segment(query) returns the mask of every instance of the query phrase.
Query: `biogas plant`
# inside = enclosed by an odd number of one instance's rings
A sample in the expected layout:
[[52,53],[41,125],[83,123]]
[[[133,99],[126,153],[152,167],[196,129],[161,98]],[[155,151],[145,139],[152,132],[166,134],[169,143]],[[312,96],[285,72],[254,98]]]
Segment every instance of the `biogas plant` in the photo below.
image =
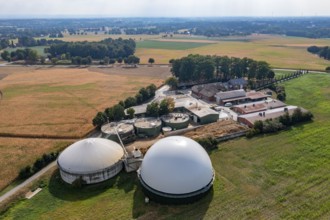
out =
[[160,203],[168,203],[175,204],[190,203],[199,199],[208,193],[213,185],[214,173],[211,161],[207,153],[202,146],[195,141],[189,138],[181,136],[172,136],[161,139],[152,145],[143,158],[142,153],[136,149],[129,153],[123,144],[117,131],[117,134],[121,144],[115,142],[104,138],[90,138],[78,141],[67,148],[61,153],[57,161],[61,177],[66,183],[74,184],[77,180],[84,184],[92,184],[101,182],[114,177],[124,168],[126,172],[136,171],[141,185],[147,201],[150,199]]

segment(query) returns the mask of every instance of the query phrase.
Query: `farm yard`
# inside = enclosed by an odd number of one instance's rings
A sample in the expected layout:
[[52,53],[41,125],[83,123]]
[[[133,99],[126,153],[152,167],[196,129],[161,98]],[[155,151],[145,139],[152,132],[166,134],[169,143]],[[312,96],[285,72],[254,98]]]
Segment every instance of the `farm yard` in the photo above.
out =
[[[0,105],[0,132],[2,136],[9,134],[15,136],[27,135],[32,138],[0,138],[0,165],[13,164],[0,172],[0,190],[10,183],[17,175],[20,169],[32,163],[43,154],[58,150],[77,139],[81,138],[93,129],[92,120],[98,111],[102,111],[129,96],[134,95],[139,89],[152,83],[158,86],[162,84],[169,74],[169,67],[142,67],[130,69],[120,68],[48,68],[26,67],[0,67],[0,89],[3,95]],[[57,140],[41,139],[35,139],[35,137],[46,136],[58,138]]]
[[144,203],[144,197],[135,173],[128,174],[123,172],[115,178],[97,185],[86,186],[81,189],[76,189],[63,183],[60,179],[58,171],[51,172],[41,181],[46,184],[45,188],[31,200],[22,200],[3,213],[3,219],[10,219],[20,218],[29,219],[60,218],[78,219],[87,218],[106,219],[110,218],[129,219],[135,218],[144,219],[199,219],[203,218],[208,219],[280,219],[330,219],[329,171],[330,167],[330,141],[329,137],[330,119],[329,113],[330,91],[330,76],[325,74],[308,74],[284,84],[287,95],[287,103],[301,106],[311,111],[314,115],[314,122],[295,126],[289,130],[280,132],[276,134],[258,136],[251,139],[242,138],[220,143],[217,149],[209,152],[216,175],[213,190],[206,197],[194,204],[175,206],[157,204],[151,201],[148,205]]

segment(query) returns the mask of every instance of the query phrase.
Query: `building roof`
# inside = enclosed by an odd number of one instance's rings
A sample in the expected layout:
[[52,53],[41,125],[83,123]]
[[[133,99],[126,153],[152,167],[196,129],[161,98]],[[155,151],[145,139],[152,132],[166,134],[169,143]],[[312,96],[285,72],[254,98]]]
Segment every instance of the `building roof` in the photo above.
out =
[[164,138],[155,143],[147,152],[142,163],[140,170],[140,176],[144,182],[146,184],[153,189],[163,193],[174,194],[185,194],[197,191],[208,185],[213,179],[213,170],[210,158],[206,152],[198,143],[191,139],[181,136],[173,136]]
[[[266,110],[266,111],[258,112],[242,115],[239,116],[239,118],[243,118],[247,120],[249,123],[254,124],[255,121],[260,120],[264,121],[268,119],[274,119],[279,117],[285,114],[285,109],[287,109],[288,113],[291,114],[292,114],[294,110],[298,108],[297,106],[288,106],[279,108],[272,109]],[[264,115],[263,116],[263,112],[266,114]]]
[[278,100],[270,100],[268,101],[260,101],[256,102],[248,103],[237,105],[234,106],[234,109],[236,109],[244,113],[242,114],[247,114],[260,111],[264,111],[268,109],[273,109],[282,107],[286,106],[286,104]]
[[216,97],[220,98],[222,100],[232,99],[241,98],[246,96],[246,92],[242,89],[238,90],[234,90],[225,92],[218,92],[216,95]]
[[238,78],[236,79],[232,79],[228,81],[228,84],[235,86],[238,85],[246,85],[249,83],[243,78]]
[[265,93],[254,91],[250,91],[246,93],[246,95],[249,99],[253,100],[265,98],[269,97],[270,95],[265,94]]
[[123,158],[124,154],[123,148],[117,143],[113,141],[101,138],[87,138],[74,143],[67,148],[60,154],[57,162],[60,168],[61,169],[66,172],[76,174],[88,174],[98,172],[110,167],[115,164]]
[[218,92],[225,89],[225,87],[222,82],[218,82],[216,83],[212,83],[200,85],[197,85],[192,87],[192,91],[195,93],[198,93],[206,97],[212,98],[210,97],[212,97]]
[[192,108],[187,108],[187,110],[188,110],[192,113],[200,118],[210,115],[219,115],[219,113],[207,107],[190,107]]

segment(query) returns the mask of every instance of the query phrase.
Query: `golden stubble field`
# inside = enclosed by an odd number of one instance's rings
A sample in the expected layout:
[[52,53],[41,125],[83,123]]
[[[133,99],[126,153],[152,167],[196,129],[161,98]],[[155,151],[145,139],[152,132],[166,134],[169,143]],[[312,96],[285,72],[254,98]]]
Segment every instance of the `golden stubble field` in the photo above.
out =
[[[0,89],[4,96],[0,102],[0,133],[38,135],[66,136],[77,138],[84,135],[93,128],[92,120],[96,113],[136,93],[139,89],[153,83],[159,87],[169,75],[169,67],[152,66],[154,67],[142,67],[131,69],[125,69],[120,67],[99,69],[94,67],[90,68],[47,68],[25,67],[0,67]],[[71,139],[63,140],[59,139],[5,138],[0,138],[0,166],[4,168],[0,172],[0,191],[16,178],[20,169],[28,165],[32,165],[36,159],[46,153],[59,150],[78,139]]]
[[113,105],[129,96],[134,95],[142,87],[153,83],[159,87],[169,75],[169,67],[155,67],[142,67],[131,69],[124,69],[119,67],[98,69],[99,68],[40,68],[12,67],[0,68],[0,75],[5,76],[0,82],[0,89],[3,93],[3,97],[0,104],[0,133],[25,134],[69,136],[81,136],[85,134],[93,128],[91,121],[98,111],[103,111],[105,108]]

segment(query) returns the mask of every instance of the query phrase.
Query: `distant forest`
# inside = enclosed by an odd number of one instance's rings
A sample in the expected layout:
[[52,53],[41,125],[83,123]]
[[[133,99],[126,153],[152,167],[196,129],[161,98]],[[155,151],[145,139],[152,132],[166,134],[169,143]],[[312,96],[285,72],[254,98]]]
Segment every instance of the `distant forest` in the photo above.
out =
[[130,39],[126,40],[121,38],[115,39],[108,38],[99,42],[64,42],[51,45],[45,52],[50,53],[53,58],[59,55],[66,54],[70,57],[74,57],[78,56],[83,57],[87,57],[89,56],[94,59],[104,59],[105,57],[114,58],[126,58],[134,54],[136,45],[134,40]]
[[315,54],[319,55],[318,56],[327,60],[330,60],[330,48],[327,46],[323,47],[313,46],[312,46],[307,48],[308,52]]
[[109,34],[126,34],[130,35],[143,34],[181,33],[186,34],[200,35],[208,37],[217,37],[239,35],[249,35],[253,33],[266,34],[276,34],[312,38],[330,38],[330,19],[326,17],[280,18],[241,18],[236,18],[116,18],[94,19],[14,19],[10,20],[0,19],[0,39],[14,39],[24,37],[44,37],[61,38],[64,31],[72,35],[80,34],[81,35],[90,32]]

